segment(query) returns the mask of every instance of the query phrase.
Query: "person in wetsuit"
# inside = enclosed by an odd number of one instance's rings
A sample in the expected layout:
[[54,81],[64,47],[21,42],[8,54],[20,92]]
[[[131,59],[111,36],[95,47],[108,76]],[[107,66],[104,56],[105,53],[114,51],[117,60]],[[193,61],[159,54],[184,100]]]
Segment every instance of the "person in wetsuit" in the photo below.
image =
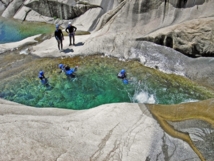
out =
[[123,68],[118,74],[117,77],[121,79],[127,78],[126,77],[126,72]]
[[75,75],[76,70],[77,72],[78,66],[73,67],[75,68],[71,68],[68,66],[63,64],[59,64],[59,68],[60,68],[62,73],[63,71],[68,77],[75,78],[76,76]]
[[128,84],[129,82],[127,78],[126,80],[127,75],[126,77],[126,72],[123,68],[117,75],[118,78],[121,79],[123,80],[121,81],[125,84]]
[[64,72],[65,72],[65,67],[67,66],[63,64],[59,64],[58,67],[61,69],[59,73]]
[[73,27],[70,21],[65,31],[69,34],[69,39],[70,43],[69,46],[71,46],[72,45],[71,40],[72,37],[73,41],[73,45],[75,45],[75,33],[77,29],[74,25]]
[[57,41],[58,45],[58,48],[61,52],[63,49],[63,44],[64,36],[61,29],[58,27],[61,26],[57,24],[56,27],[55,34],[54,35]]
[[41,71],[39,71],[39,75],[38,76],[41,81],[42,84],[46,86],[48,86],[48,81],[46,77],[45,78],[44,73],[41,69]]

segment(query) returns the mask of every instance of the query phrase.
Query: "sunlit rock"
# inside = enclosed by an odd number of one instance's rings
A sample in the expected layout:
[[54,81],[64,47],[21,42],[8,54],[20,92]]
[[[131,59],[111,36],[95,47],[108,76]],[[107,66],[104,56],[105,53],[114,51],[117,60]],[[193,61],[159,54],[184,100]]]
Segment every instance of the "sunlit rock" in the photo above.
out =
[[53,23],[54,22],[54,18],[41,15],[37,12],[29,8],[30,7],[23,6],[14,16],[13,18],[18,19],[25,21],[32,21],[36,22],[34,21],[43,22],[47,22],[51,23],[51,22]]
[[142,38],[138,38],[138,40],[142,40],[154,42],[160,45],[163,45],[174,49],[184,54],[192,57],[207,56],[213,56],[214,50],[214,40],[212,36],[213,34],[212,28],[214,25],[214,18],[203,18],[195,20],[194,20],[182,23],[178,25],[175,25],[161,29],[150,34]]
[[[194,157],[194,161],[200,161],[200,159],[187,143],[179,139],[172,137],[165,132],[163,130],[155,119],[151,115],[143,104],[129,104],[127,103],[103,105],[93,109],[84,111],[70,111],[59,109],[39,109],[28,107],[2,100],[0,100],[4,105],[5,109],[0,105],[1,125],[2,132],[0,136],[2,143],[0,146],[5,155],[0,156],[2,160],[8,160],[11,158],[16,158],[21,160],[29,155],[36,160],[40,160],[45,158],[45,160],[53,160],[57,158],[59,160],[112,160],[110,159],[118,160],[119,157],[122,160],[165,160],[169,159],[176,160],[190,160]],[[15,144],[9,144],[7,141],[10,135],[10,142],[14,142]],[[7,122],[9,118],[11,122]],[[19,128],[15,129],[14,126]]]
[[24,1],[22,0],[13,0],[13,2],[12,0],[2,14],[2,17],[8,18],[12,18],[14,15],[19,9],[23,4]]

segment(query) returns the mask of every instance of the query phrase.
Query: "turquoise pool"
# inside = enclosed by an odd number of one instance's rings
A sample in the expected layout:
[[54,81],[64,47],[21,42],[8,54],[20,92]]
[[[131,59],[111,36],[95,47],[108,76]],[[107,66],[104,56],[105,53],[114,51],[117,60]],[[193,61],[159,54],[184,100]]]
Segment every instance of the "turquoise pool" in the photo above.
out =
[[48,34],[53,33],[55,29],[54,25],[46,24],[47,23],[29,22],[23,22],[19,20],[7,19],[1,17],[0,20],[0,44],[6,43],[19,41],[25,38],[39,34]]
[[[175,104],[185,102],[201,100],[210,98],[214,96],[213,92],[183,77],[174,75],[165,74],[156,70],[146,67],[136,61],[122,62],[115,58],[109,58],[96,55],[91,56],[68,58],[63,59],[57,58],[38,58],[30,60],[27,56],[17,56],[13,58],[17,60],[13,63],[11,72],[5,71],[0,74],[1,79],[0,86],[0,97],[5,99],[31,106],[42,107],[52,107],[74,109],[87,109],[108,103],[129,102],[164,104]],[[64,73],[59,73],[58,63],[68,64],[71,67],[78,65],[77,77],[73,79],[68,78]],[[122,80],[117,78],[117,73],[122,69],[126,69],[129,81],[129,85],[123,84]],[[43,70],[49,82],[50,87],[43,86],[38,78],[38,74],[39,70]],[[5,55],[5,61],[11,61],[12,55]],[[23,61],[23,65],[20,65],[20,61]],[[7,70],[6,67],[1,70]],[[16,63],[18,64],[16,68]]]

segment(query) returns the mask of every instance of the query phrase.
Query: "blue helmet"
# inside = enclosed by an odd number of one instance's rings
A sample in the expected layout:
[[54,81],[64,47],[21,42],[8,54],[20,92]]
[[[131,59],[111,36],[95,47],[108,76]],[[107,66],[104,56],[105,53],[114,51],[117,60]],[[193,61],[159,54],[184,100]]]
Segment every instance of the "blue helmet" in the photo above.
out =
[[126,84],[128,84],[128,80],[127,79],[123,79],[123,83]]
[[56,28],[59,28],[60,25],[58,24],[56,24]]
[[42,71],[39,72],[40,75],[44,75],[44,72]]
[[63,64],[59,64],[59,68],[63,68]]
[[121,74],[125,74],[126,71],[123,69],[120,71]]

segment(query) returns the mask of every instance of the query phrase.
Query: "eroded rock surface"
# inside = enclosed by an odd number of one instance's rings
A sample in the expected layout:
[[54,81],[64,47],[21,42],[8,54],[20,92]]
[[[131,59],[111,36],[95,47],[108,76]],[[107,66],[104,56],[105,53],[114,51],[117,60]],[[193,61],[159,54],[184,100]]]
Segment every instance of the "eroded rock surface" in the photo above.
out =
[[0,144],[1,152],[7,155],[1,155],[1,160],[10,160],[14,158],[21,160],[25,159],[30,160],[88,160],[143,160],[191,160],[198,161],[200,160],[196,154],[187,143],[179,139],[173,138],[163,131],[155,119],[151,115],[147,109],[143,104],[130,104],[126,103],[105,105],[89,110],[76,111],[59,109],[40,109],[28,107],[2,100],[0,100],[1,104],[3,103],[5,107],[0,106],[0,119],[1,133],[0,138],[3,142]]
[[11,18],[15,15],[15,14],[20,8],[23,4],[24,2],[24,0],[14,0],[9,3],[8,4],[7,8],[5,10],[2,15],[2,17]]
[[185,133],[188,133],[195,146],[200,150],[203,155],[204,157],[205,155],[206,160],[212,160],[213,156],[213,151],[214,147],[213,143],[214,137],[214,129],[211,124],[205,121],[203,121],[194,119],[192,120],[176,122],[171,122],[171,124],[175,129]]
[[187,103],[175,105],[168,106],[164,105],[147,105],[153,114],[160,124],[162,128],[164,128],[170,135],[175,137],[184,140],[189,143],[189,144],[199,156],[201,160],[212,160],[213,156],[213,127],[214,119],[213,114],[214,104],[213,99],[209,99],[209,100],[192,103]]
[[202,18],[200,19],[193,20],[186,22],[182,23],[161,29],[148,35],[143,38],[139,38],[136,40],[142,40],[149,41],[172,48],[184,54],[192,57],[203,56],[214,56],[214,44],[213,31],[212,29],[214,25],[214,18]]

